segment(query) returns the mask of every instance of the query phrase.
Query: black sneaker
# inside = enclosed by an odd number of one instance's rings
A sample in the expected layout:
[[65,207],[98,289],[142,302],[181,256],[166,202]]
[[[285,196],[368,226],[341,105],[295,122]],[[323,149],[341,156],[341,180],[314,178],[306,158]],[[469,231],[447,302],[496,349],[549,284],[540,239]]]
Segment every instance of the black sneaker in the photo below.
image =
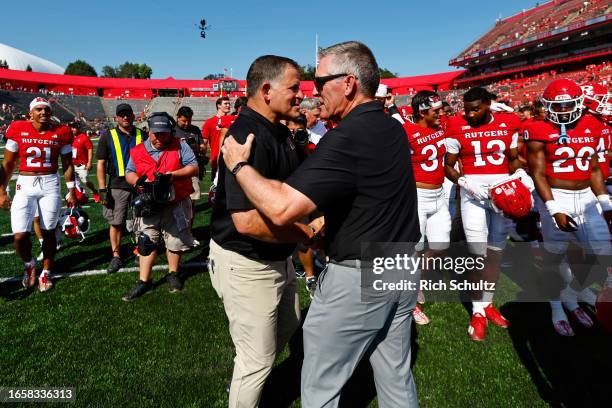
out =
[[116,272],[123,267],[123,263],[120,257],[113,257],[107,269],[107,273],[111,274]]
[[183,288],[183,283],[181,279],[176,272],[171,272],[167,275],[166,279],[169,285],[169,291],[172,293],[176,293],[182,290]]
[[139,279],[135,284],[130,292],[121,298],[124,301],[131,301],[143,295],[149,291],[152,287],[152,281],[145,282]]

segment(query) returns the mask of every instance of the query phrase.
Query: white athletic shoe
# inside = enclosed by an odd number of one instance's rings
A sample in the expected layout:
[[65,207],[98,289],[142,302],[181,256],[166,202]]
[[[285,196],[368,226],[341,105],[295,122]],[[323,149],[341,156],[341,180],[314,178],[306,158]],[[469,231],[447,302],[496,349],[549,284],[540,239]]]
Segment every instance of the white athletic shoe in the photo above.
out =
[[417,304],[413,312],[413,316],[416,324],[421,325],[425,325],[429,323],[430,321],[428,317],[426,315],[422,310],[419,304]]
[[47,271],[43,271],[39,277],[38,280],[38,287],[40,292],[45,292],[49,290],[53,287],[53,284],[51,280],[51,276],[49,272]]

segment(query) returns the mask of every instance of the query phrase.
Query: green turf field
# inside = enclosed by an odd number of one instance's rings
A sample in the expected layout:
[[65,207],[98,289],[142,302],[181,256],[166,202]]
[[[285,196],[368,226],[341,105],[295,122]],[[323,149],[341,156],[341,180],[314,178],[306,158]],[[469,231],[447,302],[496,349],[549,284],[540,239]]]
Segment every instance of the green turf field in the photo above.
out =
[[[76,389],[76,407],[222,407],[227,405],[225,386],[231,376],[233,351],[221,302],[217,297],[203,268],[189,269],[184,292],[169,294],[164,279],[164,271],[154,272],[155,290],[129,305],[120,299],[137,278],[135,272],[60,279],[50,293],[24,290],[15,282],[0,283],[0,386],[70,386]],[[427,304],[425,309],[432,321],[428,326],[415,328],[413,347],[413,370],[422,407],[481,407],[604,406],[602,399],[609,394],[612,357],[611,339],[597,329],[577,331],[577,337],[562,339],[550,327],[547,305],[508,303],[500,308],[513,324],[508,331],[490,326],[488,339],[481,343],[471,342],[466,335],[468,315],[461,303]],[[85,242],[68,244],[58,254],[57,271],[72,272],[106,268],[110,256],[106,226],[100,217],[100,208],[92,202],[87,210],[94,222]],[[262,406],[299,406],[300,332],[279,358],[264,395]],[[369,365],[363,364],[344,390],[343,407],[377,406]],[[205,245],[184,258],[189,262],[205,261],[210,210],[205,206],[205,195],[197,207],[194,235]],[[20,273],[21,263],[14,254],[2,254],[0,258],[0,277],[9,277]],[[0,233],[10,233],[9,212],[1,212]],[[12,250],[11,236],[0,237],[0,252]],[[301,283],[302,310],[307,313],[308,299]],[[504,276],[502,284],[510,288],[513,284]],[[127,266],[137,266],[133,258]],[[162,256],[157,264],[166,263]]]

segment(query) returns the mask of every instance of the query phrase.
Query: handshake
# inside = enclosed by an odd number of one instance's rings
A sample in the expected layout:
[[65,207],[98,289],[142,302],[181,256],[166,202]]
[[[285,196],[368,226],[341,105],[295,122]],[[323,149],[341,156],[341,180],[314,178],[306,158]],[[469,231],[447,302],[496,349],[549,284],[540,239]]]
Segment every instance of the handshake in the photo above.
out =
[[313,248],[321,248],[323,243],[325,224],[324,218],[325,217],[321,216],[311,221],[308,225],[299,223],[294,224],[300,228],[305,235],[300,243],[305,246]]

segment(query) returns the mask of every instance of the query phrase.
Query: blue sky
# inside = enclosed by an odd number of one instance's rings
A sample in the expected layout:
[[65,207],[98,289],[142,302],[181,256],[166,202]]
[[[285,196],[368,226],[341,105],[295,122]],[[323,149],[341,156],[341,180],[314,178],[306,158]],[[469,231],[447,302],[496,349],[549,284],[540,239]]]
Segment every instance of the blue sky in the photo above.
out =
[[[372,48],[380,66],[405,76],[449,71],[448,60],[454,57],[470,43],[490,29],[498,16],[507,17],[535,5],[535,1],[463,0],[459,1],[443,0],[374,2],[370,1],[287,2],[259,1],[162,1],[151,2],[123,0],[87,1],[58,0],[46,3],[5,2],[2,6],[3,21],[0,27],[0,42],[50,60],[64,67],[76,59],[84,59],[100,71],[103,65],[116,66],[126,61],[144,63],[153,67],[153,78],[199,79],[210,73],[218,73],[231,68],[235,77],[244,78],[252,59],[264,54],[276,54],[290,57],[302,64],[314,64],[315,34],[319,35],[320,46],[325,46],[348,40],[360,40]],[[203,17],[211,27],[205,40],[200,38],[197,23]]]

